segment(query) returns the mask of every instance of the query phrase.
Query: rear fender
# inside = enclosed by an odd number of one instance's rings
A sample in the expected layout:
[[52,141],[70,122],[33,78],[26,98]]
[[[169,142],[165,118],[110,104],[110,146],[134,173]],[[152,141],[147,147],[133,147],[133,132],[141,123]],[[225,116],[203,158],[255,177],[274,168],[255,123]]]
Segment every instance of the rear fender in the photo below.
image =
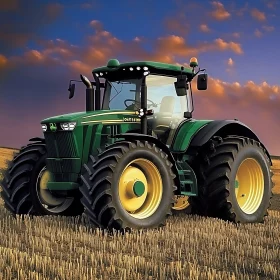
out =
[[258,141],[265,151],[269,159],[271,165],[272,165],[271,158],[265,146],[261,142],[255,133],[247,126],[241,122],[237,120],[218,120],[209,122],[205,125],[199,129],[195,131],[195,132],[192,136],[190,142],[180,146],[180,150],[176,150],[176,152],[181,152],[185,153],[191,146],[196,148],[200,147],[209,141],[213,136],[217,136],[224,137],[231,135],[246,137],[253,139],[256,141]]

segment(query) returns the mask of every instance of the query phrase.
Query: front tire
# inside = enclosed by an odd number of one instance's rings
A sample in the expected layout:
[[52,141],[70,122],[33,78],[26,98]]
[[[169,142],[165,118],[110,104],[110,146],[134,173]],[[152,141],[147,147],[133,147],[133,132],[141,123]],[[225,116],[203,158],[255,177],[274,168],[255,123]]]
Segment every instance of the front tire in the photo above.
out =
[[208,142],[202,149],[200,154],[195,161],[194,167],[198,180],[199,193],[197,197],[190,197],[189,201],[192,207],[193,213],[205,216],[215,217],[235,222],[248,223],[263,222],[269,208],[272,195],[272,173],[270,169],[270,163],[267,155],[260,143],[252,139],[235,136],[230,136],[225,138],[215,137]]
[[70,197],[64,195],[51,192],[46,188],[46,184],[49,179],[49,174],[46,168],[46,160],[47,156],[45,143],[42,141],[37,141],[37,142],[29,144],[21,149],[20,151],[12,161],[3,179],[1,196],[4,201],[5,208],[14,214],[45,215],[57,215],[74,216],[83,214],[84,209],[80,201],[80,194],[78,190]]
[[172,171],[172,165],[165,153],[154,144],[146,141],[119,141],[109,146],[95,158],[93,156],[85,166],[86,171],[82,176],[83,184],[80,189],[83,196],[81,200],[85,208],[85,212],[91,222],[104,229],[114,230],[123,230],[133,228],[137,229],[144,228],[156,228],[164,225],[167,216],[171,215],[171,208],[174,203],[174,180],[175,176]]

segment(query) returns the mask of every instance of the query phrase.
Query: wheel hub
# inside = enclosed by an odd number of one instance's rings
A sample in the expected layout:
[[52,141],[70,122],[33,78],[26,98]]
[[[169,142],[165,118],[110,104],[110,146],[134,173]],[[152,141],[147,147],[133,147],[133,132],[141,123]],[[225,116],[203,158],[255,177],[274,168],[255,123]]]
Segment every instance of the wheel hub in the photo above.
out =
[[137,182],[134,182],[133,189],[134,194],[138,197],[139,197],[144,194],[145,190],[145,186],[143,182],[139,181],[135,181]]

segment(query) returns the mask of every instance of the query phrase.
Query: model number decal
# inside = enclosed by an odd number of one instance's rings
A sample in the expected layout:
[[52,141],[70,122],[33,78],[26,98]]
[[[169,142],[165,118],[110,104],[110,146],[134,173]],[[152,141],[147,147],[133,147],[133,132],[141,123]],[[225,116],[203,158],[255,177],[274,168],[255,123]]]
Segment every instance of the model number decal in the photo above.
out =
[[122,119],[124,120],[122,121],[127,122],[138,122],[142,121],[138,118],[126,117]]

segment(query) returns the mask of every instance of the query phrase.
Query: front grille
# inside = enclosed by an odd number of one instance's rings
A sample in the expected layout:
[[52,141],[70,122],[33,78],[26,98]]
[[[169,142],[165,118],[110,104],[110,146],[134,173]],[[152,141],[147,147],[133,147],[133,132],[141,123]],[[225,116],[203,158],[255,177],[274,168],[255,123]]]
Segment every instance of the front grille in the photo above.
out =
[[45,132],[44,135],[45,138],[47,151],[48,157],[57,157],[56,149],[55,144],[55,138],[54,133],[49,132]]
[[56,173],[60,173],[62,172],[61,167],[60,161],[58,161],[54,159],[47,159],[46,161],[47,169],[51,172]]
[[74,158],[79,157],[76,145],[75,144],[74,136],[72,132],[58,132],[57,134],[56,132],[56,137],[59,154],[60,157],[64,158],[69,158],[73,157]]
[[45,132],[45,137],[47,149],[48,157],[73,158],[75,158],[79,157],[78,151],[75,142],[74,136],[72,132],[63,131],[59,131],[54,133],[50,132]]

